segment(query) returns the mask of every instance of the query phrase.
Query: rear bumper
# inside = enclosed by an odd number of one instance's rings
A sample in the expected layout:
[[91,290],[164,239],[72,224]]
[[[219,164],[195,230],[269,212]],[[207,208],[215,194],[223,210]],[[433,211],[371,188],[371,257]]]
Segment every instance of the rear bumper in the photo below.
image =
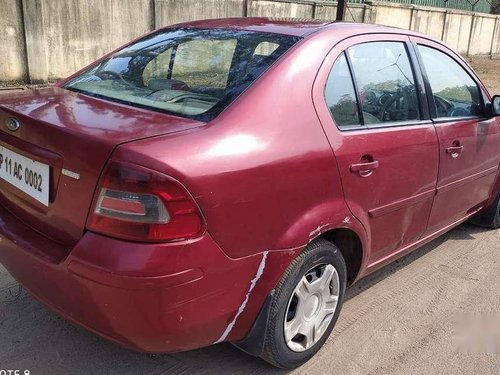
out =
[[[0,211],[0,261],[16,280],[35,297],[66,318],[101,336],[136,350],[151,352],[171,352],[188,350],[209,345],[217,341],[235,317],[249,290],[250,283],[263,259],[263,253],[237,260],[227,257],[208,234],[196,240],[167,244],[136,244],[112,239],[87,232],[63,262],[55,263],[40,250],[54,245],[46,238],[31,231],[10,214]],[[294,251],[274,252],[268,259],[267,268],[252,293],[243,311],[227,338],[228,342],[242,339],[251,326],[266,296],[275,284]]]

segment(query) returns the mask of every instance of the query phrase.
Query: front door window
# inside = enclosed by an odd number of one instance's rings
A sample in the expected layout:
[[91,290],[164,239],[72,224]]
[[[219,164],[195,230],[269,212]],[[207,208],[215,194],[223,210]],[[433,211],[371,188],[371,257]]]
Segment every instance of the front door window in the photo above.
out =
[[451,118],[475,116],[479,116],[482,111],[480,90],[475,82],[466,71],[449,56],[433,48],[421,45],[418,47],[431,88],[434,100],[437,118]]

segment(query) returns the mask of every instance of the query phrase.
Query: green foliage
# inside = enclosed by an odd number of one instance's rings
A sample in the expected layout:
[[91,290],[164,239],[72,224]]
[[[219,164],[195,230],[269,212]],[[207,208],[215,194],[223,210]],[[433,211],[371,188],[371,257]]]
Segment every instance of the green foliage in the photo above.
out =
[[456,101],[468,102],[472,102],[471,89],[474,90],[475,88],[469,88],[465,85],[463,86],[447,87],[447,88],[435,94],[436,95],[449,100]]
[[338,103],[329,108],[334,115],[335,120],[339,126],[359,125],[359,118],[357,112],[357,106],[355,101],[349,95],[345,95],[340,98]]
[[500,14],[500,0],[491,0],[491,13],[496,14]]
[[364,86],[362,89],[364,92],[372,90],[375,91],[388,92],[392,92],[392,93],[396,92],[399,88],[406,86],[404,82],[400,80],[388,80],[383,82],[375,83],[370,83]]

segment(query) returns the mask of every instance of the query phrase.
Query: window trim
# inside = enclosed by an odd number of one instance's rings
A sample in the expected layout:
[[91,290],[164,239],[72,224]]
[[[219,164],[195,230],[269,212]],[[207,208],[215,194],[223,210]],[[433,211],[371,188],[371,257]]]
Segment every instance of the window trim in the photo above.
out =
[[448,123],[455,122],[469,121],[474,120],[479,122],[487,120],[488,119],[483,116],[460,116],[456,117],[445,117],[437,118],[433,119],[433,123],[436,124]]
[[[376,40],[362,41],[358,43],[351,44],[340,53],[335,59],[329,71],[331,73],[337,60],[343,55],[345,56],[353,85],[358,111],[358,116],[360,120],[360,125],[354,125],[340,126],[329,109],[330,115],[337,129],[342,132],[349,132],[363,130],[413,126],[424,125],[428,125],[432,123],[430,115],[428,103],[425,97],[427,97],[425,90],[425,81],[419,68],[419,65],[413,50],[413,47],[408,35],[397,34],[408,38],[406,41],[393,39]],[[417,97],[420,117],[419,119],[402,121],[391,121],[372,124],[365,124],[360,98],[360,94],[350,55],[347,51],[352,47],[364,44],[372,43],[399,43],[404,45],[413,75],[414,83],[417,93]],[[326,96],[326,88],[329,80],[326,80],[323,92],[323,98],[328,107]]]
[[[464,66],[457,58],[446,51],[429,44],[427,44],[422,40],[416,40],[412,39],[411,43],[415,52],[425,84],[427,100],[429,104],[429,108],[431,119],[435,124],[439,124],[451,122],[457,122],[475,120],[479,122],[486,120],[485,114],[485,102],[484,93],[481,86],[476,79]],[[436,105],[432,89],[426,69],[419,49],[419,45],[437,51],[453,60],[470,78],[475,84],[479,92],[482,115],[461,116],[451,117],[438,117],[437,114]]]
[[[365,126],[364,119],[359,93],[357,81],[356,81],[353,69],[352,62],[348,53],[347,52],[348,48],[342,52],[342,54],[346,60],[350,76],[354,91],[356,101],[356,105],[358,110],[358,116],[360,123],[359,128],[363,127]],[[332,67],[332,71],[337,61],[341,55],[339,55],[335,61],[334,65]],[[335,123],[336,122],[334,117],[332,112],[332,117]],[[340,125],[336,124],[339,128],[340,130]],[[351,125],[346,126],[351,128]],[[325,88],[325,94],[326,92],[326,86]]]
[[338,130],[342,132],[350,132],[359,131],[374,130],[390,128],[418,126],[427,125],[431,125],[433,122],[429,118],[425,120],[413,120],[398,122],[387,122],[383,123],[369,124],[365,126],[347,126],[341,129],[337,126]]
[[172,47],[168,69],[167,75],[167,79],[172,80],[173,72],[174,65],[178,47],[178,44],[177,44]]
[[411,65],[417,82],[418,94],[421,112],[422,120],[431,120],[430,107],[426,90],[425,79],[420,68],[420,63],[414,46],[409,37],[406,43],[407,49],[410,56]]

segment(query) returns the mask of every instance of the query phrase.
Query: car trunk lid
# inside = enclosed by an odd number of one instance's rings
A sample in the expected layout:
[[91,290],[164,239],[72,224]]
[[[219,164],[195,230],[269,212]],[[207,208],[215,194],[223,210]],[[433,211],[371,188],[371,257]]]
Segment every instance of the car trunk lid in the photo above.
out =
[[[0,203],[13,214],[34,230],[70,249],[82,237],[88,213],[101,172],[115,147],[120,144],[150,137],[181,131],[202,125],[203,123],[191,120],[102,100],[55,87],[46,88],[0,96],[0,154],[3,149],[4,158],[12,157],[14,165],[28,163],[31,167],[24,165],[19,177],[20,187],[24,183],[28,184],[29,177],[24,176],[37,165],[47,166],[50,174],[47,185],[48,189],[48,200],[47,205],[34,197],[32,190],[25,192],[6,180],[5,174],[0,180]],[[5,160],[0,166],[6,169]],[[14,129],[17,121],[20,129]]]

